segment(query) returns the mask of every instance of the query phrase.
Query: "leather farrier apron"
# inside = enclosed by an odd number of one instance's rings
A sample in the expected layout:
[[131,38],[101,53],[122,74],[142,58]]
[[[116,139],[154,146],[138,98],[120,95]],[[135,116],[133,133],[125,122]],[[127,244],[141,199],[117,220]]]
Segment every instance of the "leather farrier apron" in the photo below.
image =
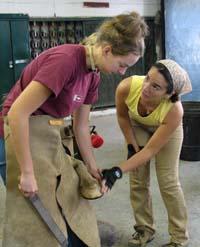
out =
[[[34,166],[34,170],[39,190],[39,195],[46,208],[47,208],[55,221],[67,237],[66,225],[63,217],[65,217],[70,227],[82,241],[90,247],[100,247],[100,242],[95,214],[88,201],[81,197],[79,191],[79,179],[77,174],[73,167],[73,163],[77,161],[66,154],[62,145],[60,130],[62,126],[56,124],[51,124],[52,117],[47,116],[30,116],[30,144],[32,157]],[[27,200],[18,189],[19,177],[20,173],[18,164],[11,145],[11,138],[10,129],[7,122],[4,126],[5,132],[6,153],[7,165],[7,191],[6,206],[5,225],[3,237],[3,247],[56,247],[60,245],[37,214]],[[53,119],[54,123],[56,123],[57,119]]]

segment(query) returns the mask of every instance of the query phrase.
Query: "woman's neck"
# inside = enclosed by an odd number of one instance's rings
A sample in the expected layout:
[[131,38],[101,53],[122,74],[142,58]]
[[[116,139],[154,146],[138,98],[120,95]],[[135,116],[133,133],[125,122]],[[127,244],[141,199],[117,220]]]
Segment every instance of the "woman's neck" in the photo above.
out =
[[155,100],[156,99],[149,100],[145,100],[140,97],[139,102],[142,106],[149,108],[155,108],[160,104],[162,100],[161,99]]
[[86,55],[86,62],[88,69],[90,69],[95,72],[97,71],[96,65],[95,64],[94,53],[93,48],[95,47],[88,45],[86,47],[85,45]]
[[152,100],[146,101],[141,98],[140,97],[138,104],[138,110],[141,115],[146,116],[148,115],[156,109],[161,102],[161,100],[156,100],[158,101]]

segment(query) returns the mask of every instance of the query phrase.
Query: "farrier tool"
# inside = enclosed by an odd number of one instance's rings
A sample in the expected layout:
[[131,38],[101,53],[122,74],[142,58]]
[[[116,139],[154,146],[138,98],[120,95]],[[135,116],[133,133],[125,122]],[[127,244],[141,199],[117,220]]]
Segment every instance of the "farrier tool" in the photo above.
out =
[[57,240],[61,246],[62,247],[67,247],[68,245],[68,241],[65,236],[56,223],[49,212],[45,207],[40,198],[36,193],[33,197],[30,197],[28,198],[34,208],[35,208],[37,212],[40,216],[49,229],[53,234],[54,236]]

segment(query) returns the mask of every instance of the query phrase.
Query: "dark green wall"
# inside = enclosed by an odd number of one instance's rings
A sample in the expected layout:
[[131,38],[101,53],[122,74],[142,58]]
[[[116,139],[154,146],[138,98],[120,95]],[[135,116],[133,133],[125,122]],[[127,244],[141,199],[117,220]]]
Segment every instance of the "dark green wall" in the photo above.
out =
[[0,72],[1,76],[0,81],[0,101],[2,104],[2,96],[8,92],[15,83],[24,67],[30,60],[29,34],[28,29],[29,31],[29,19],[27,15],[15,14],[11,15],[5,14],[1,14],[0,17]]

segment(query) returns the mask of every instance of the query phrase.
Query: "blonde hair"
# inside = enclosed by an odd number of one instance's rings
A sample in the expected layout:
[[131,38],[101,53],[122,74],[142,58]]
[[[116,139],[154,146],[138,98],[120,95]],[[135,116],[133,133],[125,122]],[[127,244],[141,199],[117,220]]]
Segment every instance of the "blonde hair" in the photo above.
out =
[[138,13],[133,11],[127,14],[122,14],[112,18],[103,22],[99,28],[96,33],[94,33],[84,40],[83,43],[88,45],[101,44],[105,43],[112,45],[112,51],[113,55],[126,55],[129,53],[133,53],[142,56],[144,52],[145,47],[144,40],[148,33],[148,27],[146,23],[142,17]]
[[89,36],[83,39],[80,43],[80,44],[85,45],[95,45],[97,40],[97,33],[95,33],[97,32],[93,33]]

